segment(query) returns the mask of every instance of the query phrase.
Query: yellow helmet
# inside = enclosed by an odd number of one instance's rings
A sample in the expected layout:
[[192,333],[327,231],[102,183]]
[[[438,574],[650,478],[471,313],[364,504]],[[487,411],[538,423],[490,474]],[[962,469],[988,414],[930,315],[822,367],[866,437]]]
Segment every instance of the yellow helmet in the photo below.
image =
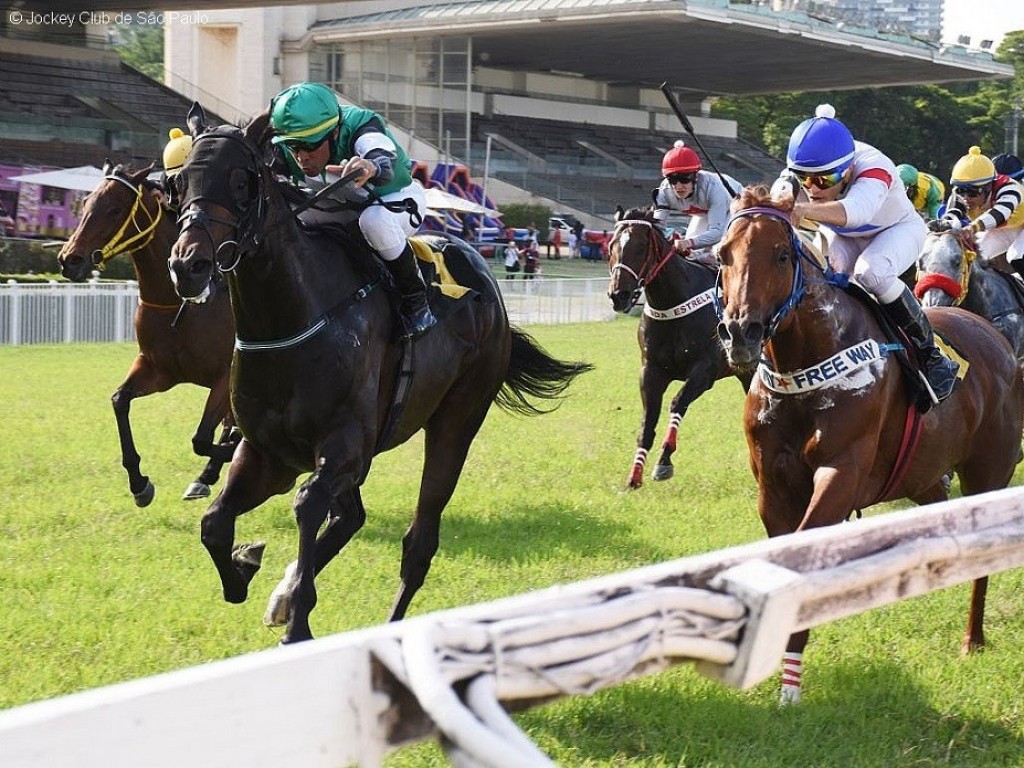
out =
[[163,164],[166,176],[170,178],[176,175],[182,168],[192,147],[193,140],[191,136],[185,133],[179,128],[172,128],[169,132],[169,140],[163,151]]
[[953,168],[950,183],[954,186],[981,186],[994,180],[996,173],[992,160],[982,154],[979,146],[971,146],[968,154],[960,158]]

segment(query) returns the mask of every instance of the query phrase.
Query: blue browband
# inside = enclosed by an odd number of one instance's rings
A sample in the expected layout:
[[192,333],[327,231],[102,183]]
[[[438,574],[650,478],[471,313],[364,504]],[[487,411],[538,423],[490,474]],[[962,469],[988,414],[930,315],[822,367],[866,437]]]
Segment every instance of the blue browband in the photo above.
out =
[[[764,340],[770,339],[786,316],[796,308],[806,293],[807,287],[802,265],[805,261],[821,273],[825,282],[845,290],[849,283],[849,276],[835,272],[826,258],[824,267],[810,254],[797,234],[789,215],[785,212],[772,206],[755,206],[735,212],[727,222],[726,231],[737,219],[763,215],[774,218],[784,223],[789,233],[790,244],[795,255],[794,271],[791,291],[786,300],[773,315],[766,326]],[[723,309],[720,298],[721,288],[721,271],[716,293],[715,307],[721,321],[723,314]]]

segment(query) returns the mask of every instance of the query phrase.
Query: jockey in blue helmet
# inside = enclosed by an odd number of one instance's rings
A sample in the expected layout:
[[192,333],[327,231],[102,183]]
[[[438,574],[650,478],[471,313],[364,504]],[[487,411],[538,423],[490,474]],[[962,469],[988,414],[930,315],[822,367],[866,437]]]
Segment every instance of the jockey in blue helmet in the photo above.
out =
[[893,161],[876,148],[854,139],[848,127],[836,118],[834,108],[828,104],[818,106],[814,117],[799,123],[789,141],[785,174],[794,179],[807,193],[808,202],[794,202],[793,221],[797,225],[804,219],[818,223],[829,244],[830,259],[835,269],[852,276],[875,299],[915,345],[935,404],[949,396],[955,387],[958,365],[941,354],[935,344],[932,328],[920,304],[899,276],[915,264],[928,230],[907,196]]

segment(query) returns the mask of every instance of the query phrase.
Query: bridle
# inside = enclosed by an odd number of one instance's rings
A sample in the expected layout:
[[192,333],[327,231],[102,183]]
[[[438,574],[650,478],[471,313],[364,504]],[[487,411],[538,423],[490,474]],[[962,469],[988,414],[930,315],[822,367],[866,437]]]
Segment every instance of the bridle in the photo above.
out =
[[[789,241],[789,254],[794,266],[790,292],[786,299],[765,325],[762,343],[771,339],[784,319],[799,305],[807,292],[807,281],[803,266],[804,261],[821,273],[825,282],[844,289],[849,285],[849,279],[847,275],[835,272],[827,261],[823,266],[811,255],[800,239],[787,213],[771,206],[756,206],[734,212],[726,226],[726,233],[738,219],[766,216],[781,222],[786,229]],[[718,275],[715,294],[715,308],[720,321],[722,321],[725,307],[721,299],[722,287],[722,269]]]
[[914,287],[914,294],[920,300],[928,290],[935,288],[952,297],[954,306],[960,306],[966,296],[970,280],[971,269],[977,257],[976,246],[969,231],[942,233],[954,235],[961,249],[961,259],[959,281],[941,273],[933,272],[920,272]]
[[[196,157],[196,149],[202,143],[218,140],[235,142],[244,149],[252,164],[247,170],[255,180],[256,192],[243,209],[236,201],[219,201],[200,195],[188,199],[182,198],[182,211],[177,221],[182,235],[188,228],[199,228],[209,241],[214,250],[214,262],[221,273],[229,273],[235,270],[245,255],[257,249],[262,241],[266,228],[262,226],[267,203],[264,177],[261,172],[262,161],[246,140],[230,133],[219,133],[211,132],[200,135],[194,140],[191,155]],[[215,216],[195,205],[201,201],[213,203],[233,214],[232,220]],[[220,224],[230,229],[234,236],[216,243],[210,228],[210,224]],[[234,248],[234,260],[227,264],[222,263],[222,252],[227,247]]]
[[[107,261],[122,253],[133,253],[148,246],[152,240],[163,215],[163,206],[158,203],[155,216],[143,202],[145,188],[141,183],[137,184],[116,171],[103,175],[103,180],[115,181],[127,187],[132,193],[135,199],[130,210],[122,224],[106,244],[92,253],[92,260],[97,269],[104,270]],[[134,234],[128,235],[129,227],[134,227]],[[146,220],[140,220],[144,213]]]
[[666,241],[666,247],[663,251],[659,246],[655,223],[647,219],[623,219],[615,223],[615,228],[610,247],[616,245],[625,231],[632,227],[645,227],[648,231],[647,243],[643,260],[636,271],[621,261],[621,246],[619,257],[609,271],[613,280],[616,276],[616,272],[620,270],[629,274],[637,284],[631,294],[627,311],[633,308],[639,300],[645,285],[653,281],[668,262],[676,253],[670,244]]

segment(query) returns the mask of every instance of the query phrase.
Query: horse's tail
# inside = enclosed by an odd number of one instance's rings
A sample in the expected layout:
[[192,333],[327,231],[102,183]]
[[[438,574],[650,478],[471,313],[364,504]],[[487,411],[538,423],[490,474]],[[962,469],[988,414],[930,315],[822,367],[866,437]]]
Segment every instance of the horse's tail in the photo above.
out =
[[524,415],[534,415],[548,412],[557,406],[545,409],[533,404],[528,397],[550,400],[558,399],[577,376],[592,369],[593,365],[583,362],[568,362],[559,360],[549,355],[528,333],[511,326],[511,349],[509,367],[503,384],[494,401],[504,410]]

